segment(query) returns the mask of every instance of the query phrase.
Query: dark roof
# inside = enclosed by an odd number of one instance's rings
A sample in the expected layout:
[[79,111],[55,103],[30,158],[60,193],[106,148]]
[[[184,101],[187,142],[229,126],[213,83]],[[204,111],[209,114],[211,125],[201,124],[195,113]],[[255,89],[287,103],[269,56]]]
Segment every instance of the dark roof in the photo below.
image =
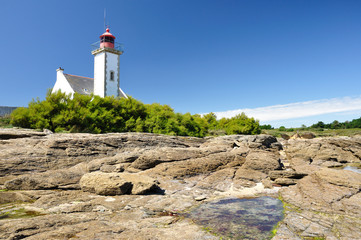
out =
[[83,77],[74,75],[66,74],[64,74],[65,77],[71,86],[74,91],[81,94],[86,95],[90,95],[94,90],[94,79],[92,78]]
[[18,107],[16,107],[0,106],[0,116],[3,116],[10,115],[12,112],[13,111]]

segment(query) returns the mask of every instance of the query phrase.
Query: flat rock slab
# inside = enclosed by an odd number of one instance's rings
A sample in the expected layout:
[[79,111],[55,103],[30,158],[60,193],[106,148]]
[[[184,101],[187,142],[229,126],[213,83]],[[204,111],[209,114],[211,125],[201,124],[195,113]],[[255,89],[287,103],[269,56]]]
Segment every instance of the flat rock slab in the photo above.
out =
[[139,174],[133,173],[111,173],[95,172],[84,174],[80,181],[80,186],[83,191],[88,192],[95,193],[99,195],[117,195],[132,194],[136,195],[143,194],[147,193],[158,188],[158,186],[155,180],[147,176]]
[[46,132],[42,132],[34,130],[26,129],[7,128],[0,128],[0,140],[4,140],[21,138],[38,137],[40,137],[48,135],[48,133]]
[[339,213],[360,216],[361,212],[361,200],[359,196],[361,187],[361,174],[345,170],[338,170],[326,168],[307,176],[300,180],[296,186],[286,188],[281,191],[282,197],[288,202],[304,209],[320,211],[331,213]]
[[308,175],[305,173],[301,173],[294,171],[290,170],[292,171],[277,170],[279,171],[271,171],[269,172],[269,176],[271,180],[274,180],[278,178],[285,178],[300,179]]

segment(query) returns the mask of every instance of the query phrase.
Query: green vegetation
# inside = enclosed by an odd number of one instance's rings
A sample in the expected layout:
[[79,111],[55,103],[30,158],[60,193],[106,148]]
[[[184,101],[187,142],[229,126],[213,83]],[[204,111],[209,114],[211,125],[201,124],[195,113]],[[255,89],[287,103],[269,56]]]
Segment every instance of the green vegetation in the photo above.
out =
[[275,236],[276,236],[278,229],[279,226],[282,221],[281,221],[277,223],[272,229],[270,233],[270,235],[269,239],[271,239]]
[[157,103],[149,104],[145,104],[133,98],[129,97],[128,99],[122,98],[91,96],[82,95],[75,93],[73,96],[58,92],[51,94],[49,90],[45,100],[41,101],[38,99],[30,102],[28,108],[17,108],[11,115],[11,124],[22,128],[45,129],[49,129],[55,132],[83,132],[96,133],[119,132],[143,132],[172,135],[202,137],[213,134],[258,134],[261,132],[258,121],[248,117],[243,113],[230,119],[224,119],[216,120],[215,114],[211,113],[202,116],[197,114],[193,115],[189,113],[175,113],[173,109],[167,105],[161,105]]
[[279,129],[263,130],[262,131],[263,134],[268,134],[277,137],[281,137],[283,133],[284,134],[288,134],[286,135],[291,136],[294,134],[299,133],[297,134],[302,135],[305,133],[310,133],[308,132],[314,133],[316,137],[324,137],[345,136],[349,136],[349,137],[357,135],[361,135],[361,130],[360,128],[354,129],[328,129],[324,130],[308,128],[309,129],[296,128],[292,131],[285,133],[285,131],[280,131]]
[[0,116],[0,127],[5,128],[9,128],[13,126],[10,123],[10,119],[11,121],[10,115],[5,115],[7,116]]
[[13,207],[12,208],[5,210],[4,211],[0,213],[0,220],[3,219],[10,219],[25,218],[29,218],[44,215],[44,214],[39,212],[30,210],[26,210],[25,208]]
[[303,125],[299,128],[287,128],[282,126],[277,129],[275,129],[269,125],[261,125],[262,133],[268,134],[272,135],[276,137],[280,137],[283,135],[293,136],[292,135],[298,132],[301,136],[305,133],[310,132],[314,133],[316,137],[321,137],[344,136],[350,136],[361,135],[361,118],[359,118],[351,121],[339,122],[336,120],[331,123],[327,124],[320,121],[318,123],[314,124],[309,127]]
[[351,121],[340,122],[336,120],[331,123],[327,124],[326,124],[321,121],[318,122],[318,123],[311,125],[310,129],[311,128],[318,129],[348,129],[357,128],[361,128],[361,118],[357,118],[359,119],[354,119]]
[[285,134],[290,136],[298,132],[301,135],[306,132],[313,132],[317,137],[334,136],[348,136],[361,135],[361,118],[355,119],[351,121],[339,122],[336,120],[328,124],[321,121],[308,127],[304,125],[300,128],[287,128],[282,126],[275,130],[271,125],[260,125],[254,118],[249,118],[243,113],[232,118],[228,119],[225,118],[218,120],[213,112],[202,116],[197,114],[193,115],[189,113],[175,113],[173,109],[167,105],[161,105],[157,103],[149,104],[145,104],[133,98],[129,97],[129,99],[109,97],[101,98],[97,96],[87,96],[74,93],[73,98],[69,95],[59,92],[52,94],[49,92],[44,101],[36,100],[31,101],[28,108],[17,108],[10,116],[0,117],[0,127],[10,127],[15,126],[25,128],[42,129],[46,128],[56,132],[83,132],[96,133],[119,132],[145,132],[170,135],[203,137],[206,136],[216,136],[228,134],[255,134],[264,133],[279,137]]
[[218,126],[220,129],[224,129],[228,135],[235,134],[259,134],[260,132],[259,123],[252,118],[248,118],[244,113],[241,114],[236,116],[229,119],[223,118],[218,121]]
[[269,124],[267,125],[260,125],[260,129],[275,129]]
[[279,131],[283,131],[292,132],[294,131],[294,128],[287,128],[283,126],[282,126],[278,128]]

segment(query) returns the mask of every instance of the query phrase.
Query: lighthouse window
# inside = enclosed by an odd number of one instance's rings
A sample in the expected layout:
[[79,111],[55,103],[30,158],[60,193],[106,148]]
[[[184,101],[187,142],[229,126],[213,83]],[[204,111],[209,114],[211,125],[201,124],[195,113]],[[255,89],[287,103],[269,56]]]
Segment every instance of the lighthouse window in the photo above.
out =
[[102,38],[101,41],[102,42],[107,42],[114,43],[114,38],[107,36],[106,36]]
[[114,81],[114,72],[112,71],[110,71],[110,80],[113,81]]

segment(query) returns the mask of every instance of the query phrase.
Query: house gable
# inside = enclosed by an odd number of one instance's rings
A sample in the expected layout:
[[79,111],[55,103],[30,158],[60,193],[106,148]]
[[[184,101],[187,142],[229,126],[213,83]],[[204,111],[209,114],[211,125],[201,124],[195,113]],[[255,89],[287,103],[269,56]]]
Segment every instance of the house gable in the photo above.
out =
[[74,90],[73,89],[65,77],[63,71],[64,70],[60,68],[58,69],[57,70],[57,79],[55,84],[52,90],[52,93],[56,92],[59,90],[67,94],[74,94]]

